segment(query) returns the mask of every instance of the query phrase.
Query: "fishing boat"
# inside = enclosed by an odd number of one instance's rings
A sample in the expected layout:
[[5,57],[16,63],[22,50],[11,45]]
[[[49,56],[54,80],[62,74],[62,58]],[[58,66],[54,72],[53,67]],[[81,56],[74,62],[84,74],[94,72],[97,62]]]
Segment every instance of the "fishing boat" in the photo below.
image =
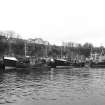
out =
[[71,65],[70,61],[66,60],[63,56],[62,50],[63,52],[62,46],[61,48],[61,53],[60,51],[61,55],[60,53],[60,58],[56,58],[56,59],[51,58],[49,63],[48,66],[50,66],[52,68],[67,68],[71,67]]
[[9,45],[9,47],[8,54],[4,55],[2,59],[3,59],[4,68],[5,70],[10,69],[15,69],[16,67],[16,62],[18,61],[14,54],[14,53],[11,46],[12,46],[12,42],[11,38],[8,39]]
[[90,60],[90,67],[105,67],[105,55],[94,53],[96,54],[92,54]]
[[90,67],[95,68],[99,67],[97,68],[103,68],[104,67],[105,69],[105,61],[103,62],[91,62]]
[[71,66],[70,62],[64,59],[51,59],[48,65],[49,66],[52,68],[69,68]]
[[21,57],[17,57],[18,61],[16,64],[16,69],[23,69],[31,67],[30,66],[30,58],[31,57],[27,56],[28,49],[27,48],[27,44],[26,42],[24,47],[25,49],[24,53],[26,54],[22,57],[20,56]]
[[5,68],[5,70],[10,69],[16,69],[16,64],[18,60],[14,57],[8,56],[4,56],[3,59],[4,64]]
[[70,62],[64,59],[55,59],[56,66],[70,66]]

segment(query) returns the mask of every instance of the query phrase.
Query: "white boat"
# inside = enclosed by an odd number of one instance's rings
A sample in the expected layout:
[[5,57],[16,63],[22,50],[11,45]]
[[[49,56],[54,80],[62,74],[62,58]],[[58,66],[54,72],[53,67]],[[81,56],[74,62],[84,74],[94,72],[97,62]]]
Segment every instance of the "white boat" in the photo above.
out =
[[4,55],[3,59],[5,67],[5,71],[7,69],[15,69],[16,67],[16,62],[18,61],[15,57],[5,56]]

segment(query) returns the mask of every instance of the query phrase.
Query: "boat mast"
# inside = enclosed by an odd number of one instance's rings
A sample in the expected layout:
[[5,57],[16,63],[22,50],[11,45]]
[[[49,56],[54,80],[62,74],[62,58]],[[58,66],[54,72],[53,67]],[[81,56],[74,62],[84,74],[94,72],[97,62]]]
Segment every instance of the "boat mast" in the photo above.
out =
[[61,47],[61,59],[62,57],[62,45]]
[[8,55],[12,55],[12,51],[11,44],[11,40],[12,39],[8,38],[8,46],[9,44],[8,48],[9,46]]
[[47,53],[48,52],[47,49],[47,44],[46,46],[46,58],[48,54]]
[[27,54],[26,43],[25,41],[25,43],[25,58]]
[[104,49],[102,44],[101,43],[102,48],[101,46],[101,55],[104,55]]

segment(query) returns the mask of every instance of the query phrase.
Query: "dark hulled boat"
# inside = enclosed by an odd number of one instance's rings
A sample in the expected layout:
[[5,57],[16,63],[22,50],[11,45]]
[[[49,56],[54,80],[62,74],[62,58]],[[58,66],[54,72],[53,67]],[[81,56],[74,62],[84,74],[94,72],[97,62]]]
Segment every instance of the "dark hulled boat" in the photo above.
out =
[[105,68],[105,61],[101,61],[103,62],[92,62],[90,63],[90,67],[95,68],[101,68],[99,67],[104,68]]
[[64,68],[68,66],[70,67],[71,66],[69,61],[68,61],[64,59],[51,59],[49,63],[48,62],[48,66],[50,66],[52,68]]
[[98,68],[102,67],[101,68],[105,67],[105,55],[101,54],[96,54],[98,53],[94,54],[91,54],[90,63],[90,67],[94,67],[95,68],[100,67]]
[[16,69],[16,64],[18,60],[14,57],[3,56],[5,57],[3,57],[3,62],[5,67],[5,71],[7,69]]

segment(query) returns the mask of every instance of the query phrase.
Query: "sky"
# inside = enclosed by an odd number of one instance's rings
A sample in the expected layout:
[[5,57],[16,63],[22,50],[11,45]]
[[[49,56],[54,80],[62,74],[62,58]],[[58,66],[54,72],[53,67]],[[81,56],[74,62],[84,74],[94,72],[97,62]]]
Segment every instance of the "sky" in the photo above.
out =
[[105,46],[105,2],[101,0],[0,0],[0,30],[3,31],[11,30],[16,32],[20,34],[22,38],[28,39],[29,38],[43,38],[41,39],[51,42],[49,43],[54,44],[61,45],[63,41],[64,42],[70,42],[79,43],[83,44],[87,42],[91,43],[95,46],[99,46],[101,45]]

